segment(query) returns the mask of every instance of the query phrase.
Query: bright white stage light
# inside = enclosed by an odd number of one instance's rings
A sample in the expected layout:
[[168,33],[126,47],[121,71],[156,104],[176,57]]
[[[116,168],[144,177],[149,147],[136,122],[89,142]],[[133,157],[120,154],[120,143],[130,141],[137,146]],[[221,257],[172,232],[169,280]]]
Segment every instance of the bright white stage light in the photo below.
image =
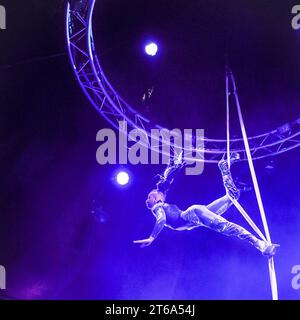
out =
[[156,55],[158,51],[158,47],[157,44],[156,44],[152,42],[145,46],[145,51],[148,55],[153,56],[155,56]]
[[116,176],[117,183],[122,186],[126,185],[127,184],[128,184],[130,178],[129,177],[128,173],[124,171],[120,171]]

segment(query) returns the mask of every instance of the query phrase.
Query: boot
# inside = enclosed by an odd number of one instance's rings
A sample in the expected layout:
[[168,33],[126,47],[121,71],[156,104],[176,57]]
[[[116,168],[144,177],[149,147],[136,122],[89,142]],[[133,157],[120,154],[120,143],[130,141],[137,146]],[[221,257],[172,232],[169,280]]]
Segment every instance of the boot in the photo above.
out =
[[280,246],[275,244],[270,244],[267,242],[261,240],[256,237],[248,231],[242,227],[238,225],[228,221],[222,217],[218,216],[211,223],[209,227],[210,228],[227,236],[231,236],[239,238],[239,239],[248,241],[251,244],[263,254],[269,258],[275,255],[276,249]]
[[[235,185],[232,178],[230,170],[228,167],[228,161],[222,158],[219,162],[218,166],[222,174],[224,187],[225,187],[226,191],[230,198],[237,200],[238,200],[240,196],[240,192]],[[232,153],[230,157],[230,164],[232,164],[236,162],[240,159],[240,155],[237,153]]]
[[261,251],[263,255],[268,257],[269,258],[273,257],[276,253],[277,249],[280,245],[276,244],[271,244],[265,241],[263,246],[260,246],[259,250]]

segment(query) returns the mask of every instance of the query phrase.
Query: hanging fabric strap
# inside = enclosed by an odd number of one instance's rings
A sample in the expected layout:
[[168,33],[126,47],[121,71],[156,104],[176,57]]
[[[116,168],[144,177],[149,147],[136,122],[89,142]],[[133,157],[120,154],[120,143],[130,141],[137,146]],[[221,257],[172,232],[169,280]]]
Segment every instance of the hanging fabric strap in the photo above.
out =
[[231,164],[230,163],[230,104],[229,99],[230,95],[229,84],[229,79],[228,75],[229,71],[228,67],[226,65],[226,123],[227,143],[227,160],[228,168],[230,169]]
[[[226,67],[226,125],[227,145],[227,154],[228,168],[230,168],[230,102],[229,100],[230,96],[229,81],[229,77],[230,71],[228,67]],[[237,209],[242,215],[248,223],[257,234],[262,240],[266,241],[266,238],[257,226],[246,212],[238,201],[234,199],[229,196],[231,200]]]
[[[271,245],[271,239],[268,225],[260,191],[256,174],[251,153],[248,140],[243,117],[236,88],[235,80],[232,72],[227,68],[226,73],[226,84],[227,112],[226,110],[227,117],[227,158],[230,159],[230,145],[228,139],[230,139],[229,104],[229,98],[230,94],[229,85],[229,80],[231,80],[232,88],[236,103],[237,110],[244,143],[248,162],[256,196],[261,217],[265,233],[265,238],[259,229],[236,200],[232,199],[232,201],[238,210],[244,217],[246,220],[261,238],[266,241],[267,240]],[[278,293],[276,275],[274,262],[274,258],[272,256],[268,261],[271,288],[272,292],[272,296],[273,300],[278,300]]]

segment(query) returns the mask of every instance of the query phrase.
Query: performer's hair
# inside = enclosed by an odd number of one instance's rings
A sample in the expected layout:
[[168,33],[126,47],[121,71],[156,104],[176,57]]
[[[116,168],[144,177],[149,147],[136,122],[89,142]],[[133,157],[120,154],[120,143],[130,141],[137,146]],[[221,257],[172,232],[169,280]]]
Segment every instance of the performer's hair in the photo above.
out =
[[168,192],[171,185],[173,181],[173,179],[171,180],[164,179],[160,179],[160,180],[156,185],[156,190],[162,193],[166,196],[167,192]]
[[166,194],[166,193],[158,189],[153,189],[153,191],[152,189],[150,193],[154,192],[159,193],[163,195],[165,201],[167,195]]
[[184,166],[185,164],[178,165],[174,165],[174,162],[173,164],[169,164],[162,175],[159,175],[160,179],[159,180],[156,184],[156,189],[160,192],[166,197],[166,195],[170,188],[175,178]]

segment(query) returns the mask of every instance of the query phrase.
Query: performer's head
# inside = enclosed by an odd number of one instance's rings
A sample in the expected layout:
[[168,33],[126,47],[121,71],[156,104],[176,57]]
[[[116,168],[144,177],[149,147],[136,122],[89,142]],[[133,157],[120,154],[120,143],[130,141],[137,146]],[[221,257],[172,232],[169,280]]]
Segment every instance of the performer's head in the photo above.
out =
[[157,203],[161,201],[162,202],[164,202],[166,198],[166,195],[162,192],[156,189],[154,189],[148,194],[148,198],[146,200],[146,205],[148,209],[152,209],[153,206]]

